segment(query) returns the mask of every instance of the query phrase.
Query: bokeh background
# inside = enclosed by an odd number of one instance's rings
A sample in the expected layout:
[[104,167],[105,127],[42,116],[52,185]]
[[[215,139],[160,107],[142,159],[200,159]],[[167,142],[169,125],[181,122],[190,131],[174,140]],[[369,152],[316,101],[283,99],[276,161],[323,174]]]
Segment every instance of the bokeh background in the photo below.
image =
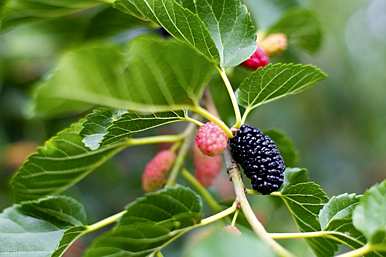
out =
[[[310,0],[298,1],[246,0],[261,30],[274,23],[286,10],[300,5],[314,11],[320,21],[323,32],[323,42],[320,51],[312,55],[293,49],[286,56],[272,60],[296,61],[315,64],[328,73],[329,77],[315,88],[297,96],[290,97],[264,106],[255,112],[248,122],[262,128],[277,128],[289,135],[293,140],[300,154],[300,166],[308,168],[312,178],[322,185],[330,195],[346,192],[363,192],[368,186],[386,178],[386,0]],[[152,29],[142,27],[137,21],[113,10],[103,10],[99,7],[62,17],[30,22],[7,28],[0,35],[0,210],[12,203],[8,185],[9,179],[28,154],[59,130],[78,118],[80,114],[51,118],[32,116],[29,108],[33,90],[37,82],[48,74],[62,53],[87,41],[110,40],[122,43],[141,33],[151,33]],[[140,177],[145,164],[160,147],[146,147],[129,149],[106,164],[68,192],[85,204],[91,221],[113,214],[141,194]],[[254,202],[257,213],[271,231],[285,231],[293,228],[293,224],[288,222],[288,216],[280,204],[269,199],[257,197]],[[200,231],[167,250],[167,256],[180,256],[181,246],[187,252],[193,241],[202,236]],[[287,242],[300,256],[310,256],[307,247],[301,242]],[[211,190],[226,202],[227,187],[217,186]],[[81,249],[91,238],[78,243],[80,251],[75,250],[68,256],[80,256]],[[227,185],[228,181],[224,178],[216,184]]]

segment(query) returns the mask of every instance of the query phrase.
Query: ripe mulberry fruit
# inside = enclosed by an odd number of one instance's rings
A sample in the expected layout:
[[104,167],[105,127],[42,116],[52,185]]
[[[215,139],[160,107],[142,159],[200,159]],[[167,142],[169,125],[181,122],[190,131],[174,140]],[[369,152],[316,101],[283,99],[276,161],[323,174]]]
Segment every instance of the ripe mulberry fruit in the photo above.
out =
[[149,161],[145,168],[142,178],[142,185],[145,192],[149,192],[157,190],[161,188],[165,183],[170,169],[175,160],[176,156],[174,152],[170,150],[163,150],[158,153],[153,159]]
[[195,142],[198,147],[204,155],[213,156],[218,155],[222,153],[227,146],[228,139],[226,135],[222,129],[212,122],[208,122],[201,126],[197,133],[195,138]]
[[244,124],[237,132],[233,138],[229,140],[230,148],[233,158],[243,169],[245,174],[251,181],[253,189],[263,194],[269,194],[279,189],[283,182],[284,178],[285,163],[276,145],[272,139],[264,134],[258,129]]
[[262,40],[259,44],[260,46],[268,56],[271,56],[276,55],[281,53],[285,50],[287,49],[287,37],[285,34],[281,33],[276,33],[269,35]]
[[220,173],[222,168],[222,160],[221,155],[217,155],[213,157],[208,156],[203,154],[199,149],[197,145],[194,145],[193,150],[193,159],[195,170],[195,176],[198,181],[204,186],[206,187],[210,187],[213,183]]
[[268,56],[267,55],[264,51],[264,50],[258,47],[256,50],[249,59],[245,61],[242,65],[247,68],[254,70],[265,66],[269,64],[270,61]]

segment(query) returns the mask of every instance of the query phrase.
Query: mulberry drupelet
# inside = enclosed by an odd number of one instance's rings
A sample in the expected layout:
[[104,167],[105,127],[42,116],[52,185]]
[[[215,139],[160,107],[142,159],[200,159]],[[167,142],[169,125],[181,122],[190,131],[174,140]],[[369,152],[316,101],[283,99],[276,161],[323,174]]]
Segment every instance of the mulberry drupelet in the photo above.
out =
[[285,164],[278,148],[272,139],[262,133],[259,129],[246,125],[242,125],[233,138],[229,140],[230,149],[233,157],[238,164],[243,168],[245,174],[251,181],[253,189],[263,194],[270,194],[270,193],[278,190],[283,183],[284,177]]

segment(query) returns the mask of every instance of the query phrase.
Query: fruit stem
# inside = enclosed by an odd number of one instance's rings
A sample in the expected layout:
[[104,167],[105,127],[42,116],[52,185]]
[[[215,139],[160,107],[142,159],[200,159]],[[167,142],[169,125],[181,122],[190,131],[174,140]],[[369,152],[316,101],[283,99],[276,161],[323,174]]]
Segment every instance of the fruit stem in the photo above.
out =
[[367,244],[355,250],[342,254],[335,256],[338,257],[357,257],[367,255],[365,254],[369,253],[373,250],[371,245],[369,244]]
[[187,169],[186,168],[182,170],[182,175],[185,179],[186,181],[190,183],[205,200],[210,208],[215,212],[219,212],[223,210],[221,206],[208,191]]
[[344,238],[346,235],[346,234],[338,232],[332,231],[317,231],[313,232],[309,232],[289,233],[269,233],[270,237],[277,240],[290,239],[300,239],[307,238],[324,237],[328,237],[331,235],[343,236]]
[[214,123],[222,129],[229,139],[233,137],[233,134],[229,127],[220,119],[215,116],[205,109],[200,106],[195,106],[193,109],[193,111],[202,116],[208,120]]
[[176,184],[176,179],[177,181],[178,174],[182,167],[184,163],[185,158],[189,150],[191,143],[193,139],[195,127],[195,124],[192,123],[187,126],[183,134],[185,136],[181,145],[175,161],[173,166],[169,174],[168,180],[167,181],[166,186],[172,186]]
[[241,178],[240,171],[237,165],[231,156],[231,155],[228,149],[224,153],[225,160],[228,173],[232,181],[237,199],[246,218],[255,233],[259,236],[261,240],[268,244],[279,256],[284,257],[294,257],[294,255],[289,252],[273,239],[271,238],[269,234],[261,223],[257,218],[252,209],[245,194],[244,185]]
[[225,85],[229,95],[233,108],[235,116],[236,121],[234,125],[232,126],[235,128],[240,128],[241,124],[242,126],[241,114],[239,106],[237,101],[236,96],[234,92],[231,84],[224,68],[221,68],[217,67],[217,68],[222,79]]

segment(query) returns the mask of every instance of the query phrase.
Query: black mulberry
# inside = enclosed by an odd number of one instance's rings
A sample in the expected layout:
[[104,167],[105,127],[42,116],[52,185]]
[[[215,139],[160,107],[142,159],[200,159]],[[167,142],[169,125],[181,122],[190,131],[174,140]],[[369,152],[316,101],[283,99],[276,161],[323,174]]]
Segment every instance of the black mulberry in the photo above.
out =
[[274,141],[269,137],[263,134],[259,129],[246,125],[242,125],[233,138],[229,140],[230,150],[235,161],[242,167],[245,174],[251,181],[253,189],[263,194],[269,194],[279,189],[283,182],[284,178],[285,163]]

